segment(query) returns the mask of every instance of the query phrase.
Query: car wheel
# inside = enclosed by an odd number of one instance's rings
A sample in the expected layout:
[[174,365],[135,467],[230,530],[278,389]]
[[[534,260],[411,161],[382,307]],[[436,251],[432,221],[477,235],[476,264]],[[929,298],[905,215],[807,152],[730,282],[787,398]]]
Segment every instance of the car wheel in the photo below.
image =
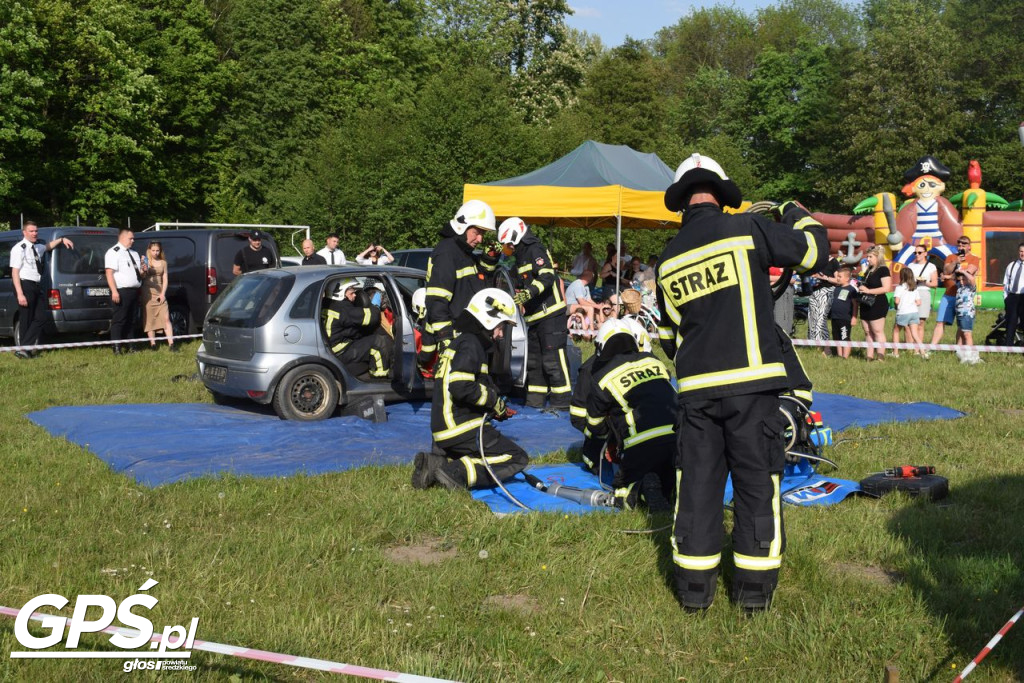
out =
[[14,346],[21,346],[20,319],[16,315],[13,320],[13,334],[12,332]]
[[189,310],[187,306],[177,305],[172,305],[169,310],[169,315],[174,336],[178,337],[189,334]]
[[317,421],[331,416],[337,407],[340,392],[336,381],[329,371],[317,365],[305,365],[294,368],[286,373],[278,385],[273,400],[273,406],[280,419],[303,421]]

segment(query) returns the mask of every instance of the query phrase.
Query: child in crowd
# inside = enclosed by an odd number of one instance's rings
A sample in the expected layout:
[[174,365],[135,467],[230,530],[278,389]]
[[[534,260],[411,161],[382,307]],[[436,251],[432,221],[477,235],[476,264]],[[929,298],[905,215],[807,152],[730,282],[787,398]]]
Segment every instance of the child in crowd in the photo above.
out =
[[[832,298],[829,315],[833,340],[847,342],[851,340],[851,329],[857,323],[858,303],[856,296],[858,290],[850,284],[852,275],[852,267],[843,264],[837,271],[836,275],[838,282],[832,293]],[[836,348],[836,355],[842,358],[849,358],[851,349],[847,345]]]
[[969,268],[962,268],[955,271],[957,286],[955,300],[955,306],[957,325],[956,343],[960,345],[973,346],[973,326],[975,318],[975,300],[976,284],[975,275]]
[[[894,290],[894,302],[896,310],[896,316],[895,331],[893,337],[894,343],[898,343],[902,334],[905,342],[921,344],[921,340],[917,335],[919,312],[921,303],[920,294],[917,290],[917,282],[913,271],[908,268],[902,268],[900,275],[900,283]],[[893,350],[893,357],[899,357],[899,348]]]

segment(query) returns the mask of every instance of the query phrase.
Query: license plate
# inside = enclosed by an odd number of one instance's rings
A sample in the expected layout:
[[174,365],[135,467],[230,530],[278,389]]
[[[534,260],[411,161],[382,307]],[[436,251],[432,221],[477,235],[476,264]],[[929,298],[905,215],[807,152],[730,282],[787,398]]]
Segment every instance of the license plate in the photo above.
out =
[[227,369],[225,366],[207,365],[204,370],[204,378],[212,381],[221,382],[225,382],[227,378]]
[[110,289],[106,287],[90,287],[85,289],[85,294],[88,296],[92,296],[96,297],[103,296],[110,296]]

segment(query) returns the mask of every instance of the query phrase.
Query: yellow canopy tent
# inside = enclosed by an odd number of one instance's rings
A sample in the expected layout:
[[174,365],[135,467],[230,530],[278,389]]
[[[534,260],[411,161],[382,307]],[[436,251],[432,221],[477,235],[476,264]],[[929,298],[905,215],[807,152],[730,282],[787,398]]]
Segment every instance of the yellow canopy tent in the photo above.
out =
[[573,151],[549,165],[523,175],[490,183],[465,185],[463,201],[478,199],[488,202],[499,219],[517,215],[529,224],[591,228],[616,228],[618,245],[622,228],[658,228],[679,229],[680,216],[664,208],[663,193],[673,181],[674,173],[656,154],[644,154],[625,146],[587,141]]

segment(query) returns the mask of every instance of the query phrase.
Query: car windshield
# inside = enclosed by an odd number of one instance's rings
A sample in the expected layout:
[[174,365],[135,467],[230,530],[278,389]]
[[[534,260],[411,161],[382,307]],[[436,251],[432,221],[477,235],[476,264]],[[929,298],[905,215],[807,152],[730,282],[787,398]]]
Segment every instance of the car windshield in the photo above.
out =
[[276,312],[290,291],[295,281],[295,276],[278,271],[280,276],[265,274],[245,276],[235,279],[217,300],[207,315],[207,323],[230,327],[253,328],[264,325]]
[[74,234],[67,236],[74,245],[73,249],[62,248],[54,250],[57,258],[57,271],[64,274],[88,274],[103,275],[105,254],[117,241],[116,236],[107,234]]

